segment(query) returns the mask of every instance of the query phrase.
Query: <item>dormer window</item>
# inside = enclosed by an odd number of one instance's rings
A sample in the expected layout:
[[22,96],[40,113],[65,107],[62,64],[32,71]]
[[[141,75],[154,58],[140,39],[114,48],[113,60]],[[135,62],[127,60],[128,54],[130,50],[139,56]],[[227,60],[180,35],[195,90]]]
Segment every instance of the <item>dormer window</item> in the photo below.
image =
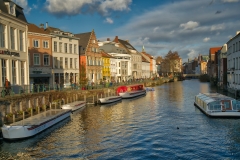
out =
[[5,6],[6,5],[8,9],[8,13],[14,16],[16,16],[16,11],[15,13],[16,7],[15,3],[11,2],[5,2]]

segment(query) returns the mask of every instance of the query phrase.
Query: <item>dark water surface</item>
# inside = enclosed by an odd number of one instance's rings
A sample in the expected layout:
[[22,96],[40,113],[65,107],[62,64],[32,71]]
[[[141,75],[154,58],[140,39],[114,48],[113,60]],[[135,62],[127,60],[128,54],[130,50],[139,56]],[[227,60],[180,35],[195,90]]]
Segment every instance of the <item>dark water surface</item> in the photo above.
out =
[[116,160],[121,159],[201,159],[240,159],[240,119],[215,119],[207,117],[194,106],[194,96],[200,92],[213,92],[208,83],[201,83],[197,80],[186,80],[181,82],[167,83],[163,85],[155,87],[155,91],[148,92],[146,96],[131,100],[122,100],[122,102],[113,105],[103,106],[88,106],[83,110],[76,113],[70,118],[60,123],[56,126],[30,139],[18,142],[12,143],[1,141],[0,148],[0,155],[3,160],[10,155],[23,154],[31,155],[32,158],[41,159],[112,159]]

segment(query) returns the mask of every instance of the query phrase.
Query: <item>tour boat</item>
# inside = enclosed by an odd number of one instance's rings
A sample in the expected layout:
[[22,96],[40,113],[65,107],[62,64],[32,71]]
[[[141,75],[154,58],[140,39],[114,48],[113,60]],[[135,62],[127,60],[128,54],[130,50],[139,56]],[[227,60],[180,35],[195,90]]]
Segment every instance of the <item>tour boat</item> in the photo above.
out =
[[109,96],[111,97],[99,98],[98,101],[100,104],[106,104],[111,103],[122,100],[122,97],[120,96]]
[[86,106],[86,102],[84,101],[76,101],[74,102],[62,105],[61,108],[64,109],[71,109],[73,112]]
[[199,94],[195,96],[195,100],[194,105],[198,107],[201,111],[210,117],[224,117],[235,118],[239,117],[240,119],[240,101],[237,100],[233,98],[217,93],[199,93]]
[[53,109],[46,111],[30,117],[20,121],[12,123],[13,124],[7,125],[3,124],[2,130],[3,138],[7,140],[10,140],[23,139],[31,137],[37,134],[63,120],[70,116],[71,112],[71,110]]
[[142,95],[146,94],[146,88],[145,90],[142,84],[136,84],[138,85],[122,86],[118,87],[117,90],[118,95],[122,97],[123,98],[131,98]]

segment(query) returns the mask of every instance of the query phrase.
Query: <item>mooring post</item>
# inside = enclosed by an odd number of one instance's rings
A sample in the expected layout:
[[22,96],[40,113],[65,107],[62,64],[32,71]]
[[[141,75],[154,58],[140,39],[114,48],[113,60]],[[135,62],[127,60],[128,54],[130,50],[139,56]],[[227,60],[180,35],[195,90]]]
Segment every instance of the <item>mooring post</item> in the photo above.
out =
[[84,95],[84,100],[86,103],[86,95]]
[[13,114],[13,124],[15,121],[15,114]]
[[33,116],[33,109],[31,107],[30,112],[31,110],[31,116]]
[[52,107],[52,103],[50,103],[49,108],[50,106],[50,111]]

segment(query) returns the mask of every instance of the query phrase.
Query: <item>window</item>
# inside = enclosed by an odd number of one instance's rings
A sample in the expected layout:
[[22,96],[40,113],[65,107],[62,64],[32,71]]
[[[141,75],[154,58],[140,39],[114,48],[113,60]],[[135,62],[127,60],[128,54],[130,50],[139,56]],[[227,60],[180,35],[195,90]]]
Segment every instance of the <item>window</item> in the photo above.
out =
[[60,68],[63,69],[63,57],[60,57]]
[[5,26],[2,24],[0,24],[0,47],[4,48],[5,46]]
[[59,42],[59,52],[62,52],[62,42]]
[[74,61],[75,68],[76,70],[77,66],[77,58],[74,59],[75,63]]
[[68,58],[65,58],[65,69],[68,69]]
[[12,84],[16,84],[16,72],[17,74],[16,68],[17,70],[16,65],[16,61],[12,61]]
[[233,44],[233,54],[235,51],[235,44]]
[[57,57],[54,57],[54,68],[58,68],[58,62]]
[[11,45],[11,49],[15,49],[15,29],[12,27],[10,27],[10,37]]
[[43,48],[48,48],[48,41],[43,41]]
[[66,54],[67,52],[67,43],[64,43],[64,50]]
[[44,63],[45,66],[48,66],[49,64],[49,55],[43,55]]
[[77,53],[76,48],[77,50],[77,45],[75,43],[74,45],[74,53],[76,54]]
[[25,71],[24,73],[25,69],[25,62],[22,61],[21,64],[21,84],[24,85],[25,81],[24,82],[25,76]]
[[72,44],[69,44],[69,53],[72,53]]
[[57,52],[57,43],[58,42],[54,41],[54,52]]
[[72,60],[74,59],[70,58],[70,67],[72,70],[73,67],[73,63],[72,65],[73,61]]
[[33,43],[35,44],[33,44],[35,48],[39,48],[39,44],[38,40],[34,40]]
[[4,85],[6,78],[7,75],[5,74],[7,73],[6,70],[7,70],[6,65],[6,61],[8,60],[3,59],[1,60],[2,64],[2,76],[3,88],[4,86]]
[[34,65],[40,65],[40,55],[38,54],[34,54]]
[[19,50],[22,51],[23,51],[23,46],[24,42],[23,44],[24,40],[23,35],[24,32],[20,30],[19,33]]

